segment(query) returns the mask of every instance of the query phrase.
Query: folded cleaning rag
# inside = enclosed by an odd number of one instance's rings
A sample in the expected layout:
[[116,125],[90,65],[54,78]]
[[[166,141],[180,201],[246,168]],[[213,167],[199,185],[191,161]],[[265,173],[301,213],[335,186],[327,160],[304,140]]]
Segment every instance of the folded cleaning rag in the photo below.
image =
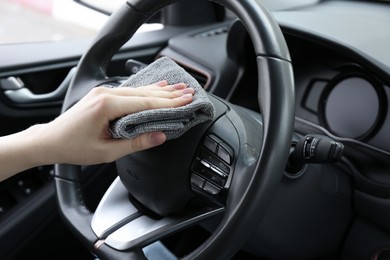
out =
[[198,124],[212,119],[215,113],[215,109],[212,103],[208,98],[206,93],[196,80],[181,67],[173,61],[167,57],[162,57],[149,65],[132,76],[118,87],[138,87],[152,84],[165,79],[169,84],[173,84],[182,82],[195,90],[192,102],[184,106],[172,108],[167,108],[147,110],[127,115],[116,120],[111,123],[110,130],[115,138],[133,138],[143,133],[150,132],[161,131],[166,134],[167,140],[174,139],[179,137],[192,127]]

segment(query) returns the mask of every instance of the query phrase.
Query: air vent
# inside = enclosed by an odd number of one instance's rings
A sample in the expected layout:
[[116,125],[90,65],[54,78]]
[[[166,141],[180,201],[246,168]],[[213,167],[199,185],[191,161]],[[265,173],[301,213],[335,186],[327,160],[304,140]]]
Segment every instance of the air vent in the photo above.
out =
[[[195,78],[200,85],[205,89],[207,89],[210,83],[211,76],[210,75],[210,74],[200,69],[199,69],[195,66],[190,65],[187,63],[182,62],[172,58],[172,60],[173,60],[179,65],[189,74],[194,78]],[[160,56],[157,57],[161,57],[166,55],[164,54]]]
[[227,33],[228,32],[228,28],[226,27],[221,27],[216,29],[210,30],[200,33],[194,35],[195,38],[206,38],[215,36]]

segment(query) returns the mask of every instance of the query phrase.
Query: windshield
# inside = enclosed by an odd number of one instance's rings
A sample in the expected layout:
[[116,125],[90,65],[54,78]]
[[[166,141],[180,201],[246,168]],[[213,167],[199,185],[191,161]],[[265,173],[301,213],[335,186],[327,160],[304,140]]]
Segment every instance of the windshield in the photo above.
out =
[[[58,41],[87,38],[93,38],[110,16],[105,15],[77,3],[72,0],[0,0],[0,44],[49,41]],[[162,28],[162,24],[144,25],[140,30],[153,30]],[[113,1],[112,11],[118,5],[118,1]]]

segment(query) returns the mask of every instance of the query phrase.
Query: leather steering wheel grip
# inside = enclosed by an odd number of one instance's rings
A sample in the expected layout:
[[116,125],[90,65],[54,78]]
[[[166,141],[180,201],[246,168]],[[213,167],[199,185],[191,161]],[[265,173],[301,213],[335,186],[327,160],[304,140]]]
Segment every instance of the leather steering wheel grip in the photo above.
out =
[[[263,142],[261,147],[256,148],[261,152],[248,186],[240,196],[231,196],[227,202],[225,216],[215,232],[204,243],[185,258],[192,259],[228,259],[238,251],[249,237],[254,225],[258,223],[264,215],[275,193],[283,173],[288,156],[292,137],[294,116],[294,88],[293,71],[288,48],[282,33],[278,25],[260,0],[214,0],[219,4],[225,6],[238,16],[249,33],[257,55],[259,100],[263,121]],[[171,0],[128,0],[118,11],[113,14],[98,35],[89,50],[83,55],[78,66],[76,74],[66,95],[63,107],[63,111],[68,109],[91,89],[106,80],[106,66],[114,54],[152,14],[169,4],[176,2]],[[128,257],[137,258],[143,256],[136,251],[128,252],[117,251],[105,245],[96,250],[92,248],[98,239],[89,225],[92,214],[83,205],[83,199],[78,178],[80,167],[72,165],[56,165],[55,179],[57,194],[60,210],[65,219],[91,250],[95,252],[98,257],[110,259]]]

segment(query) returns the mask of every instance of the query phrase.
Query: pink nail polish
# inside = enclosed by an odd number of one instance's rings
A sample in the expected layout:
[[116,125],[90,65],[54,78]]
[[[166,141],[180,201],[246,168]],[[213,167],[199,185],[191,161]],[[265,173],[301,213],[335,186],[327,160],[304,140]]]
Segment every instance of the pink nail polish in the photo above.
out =
[[172,88],[178,90],[180,90],[186,88],[186,85],[182,83],[178,83],[180,84],[176,84],[172,85]]
[[182,90],[182,93],[185,94],[193,94],[194,92],[192,88],[186,88]]
[[156,85],[162,87],[168,85],[168,82],[165,80],[163,80],[158,82],[157,81]]
[[181,96],[181,98],[186,99],[192,99],[193,97],[193,95],[191,94],[185,94]]

